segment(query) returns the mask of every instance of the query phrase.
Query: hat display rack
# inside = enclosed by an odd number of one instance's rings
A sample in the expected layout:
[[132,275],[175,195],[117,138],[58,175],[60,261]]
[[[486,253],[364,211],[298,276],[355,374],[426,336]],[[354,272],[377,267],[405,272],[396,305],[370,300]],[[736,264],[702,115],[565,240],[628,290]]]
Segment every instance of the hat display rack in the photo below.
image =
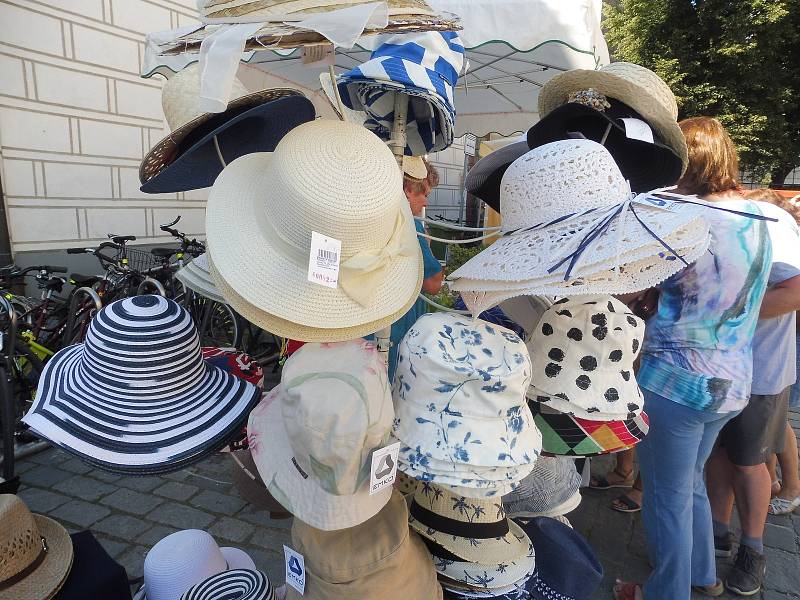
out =
[[[622,143],[629,119],[650,122],[666,178],[676,170],[673,117],[662,89],[653,102],[616,98],[620,78],[639,78],[642,88],[659,86],[633,68],[597,69],[609,62],[594,0],[573,0],[557,10],[552,2],[532,0],[525,9],[544,23],[561,23],[564,44],[550,44],[537,61],[526,54],[540,45],[523,26],[493,32],[487,22],[522,23],[520,3],[477,0],[200,0],[198,25],[148,36],[144,75],[172,70],[162,97],[170,131],[145,157],[139,173],[144,193],[164,193],[212,186],[206,210],[208,251],[177,274],[186,287],[231,305],[243,318],[280,336],[308,342],[285,360],[278,385],[263,395],[263,370],[235,349],[203,349],[186,309],[162,295],[138,295],[98,309],[84,343],[64,348],[47,363],[32,408],[23,419],[32,430],[93,467],[124,475],[161,475],[187,467],[218,451],[231,452],[232,478],[242,498],[272,519],[293,518],[285,572],[304,577],[279,590],[244,550],[220,546],[210,533],[198,530],[175,531],[155,544],[144,559],[144,583],[135,600],[214,599],[226,592],[255,600],[373,598],[385,600],[464,598],[589,599],[601,582],[602,569],[593,550],[564,516],[580,504],[580,478],[573,459],[630,449],[647,434],[648,420],[633,370],[645,325],[617,298],[625,270],[629,287],[653,283],[640,273],[668,276],[708,249],[701,202],[662,189],[634,196],[611,150],[588,135],[565,135],[555,116],[540,145],[531,134],[509,165],[494,160],[486,175],[504,202],[502,227],[471,227],[420,219],[474,237],[452,241],[412,230],[413,218],[400,189],[404,171],[422,175],[417,157],[446,149],[465,132],[510,134],[526,130],[542,111],[573,118],[569,99],[596,84],[595,108],[612,98],[615,110],[599,117],[584,105],[573,112],[604,128],[600,142]],[[417,236],[454,245],[498,238],[449,280],[466,302],[467,310],[444,310],[420,317],[399,344],[395,381],[387,373],[391,326],[421,295],[422,271]],[[0,582],[30,571],[54,589],[65,583],[72,556],[62,531],[0,497],[0,507],[29,522],[25,556],[6,573],[0,570]],[[306,240],[320,230],[339,243],[336,284],[308,281]],[[235,76],[242,61],[284,80],[287,85],[251,92]],[[47,533],[63,545],[56,569],[37,571],[38,538]],[[571,179],[567,162],[603,175],[609,185],[587,188]],[[472,316],[498,305],[521,326],[516,330]],[[340,121],[320,118],[313,98],[320,90]]]

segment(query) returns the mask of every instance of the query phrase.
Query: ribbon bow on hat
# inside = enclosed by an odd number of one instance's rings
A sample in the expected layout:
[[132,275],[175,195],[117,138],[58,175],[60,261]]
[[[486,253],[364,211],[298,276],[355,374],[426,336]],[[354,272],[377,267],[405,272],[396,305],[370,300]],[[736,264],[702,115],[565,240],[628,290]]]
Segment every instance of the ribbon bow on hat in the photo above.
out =
[[343,262],[340,266],[339,279],[340,287],[349,297],[362,306],[369,306],[374,300],[378,288],[372,282],[382,280],[385,272],[394,258],[401,256],[413,256],[417,250],[417,242],[415,236],[410,235],[409,222],[402,210],[397,217],[394,229],[387,243],[383,248],[364,251],[356,254]]

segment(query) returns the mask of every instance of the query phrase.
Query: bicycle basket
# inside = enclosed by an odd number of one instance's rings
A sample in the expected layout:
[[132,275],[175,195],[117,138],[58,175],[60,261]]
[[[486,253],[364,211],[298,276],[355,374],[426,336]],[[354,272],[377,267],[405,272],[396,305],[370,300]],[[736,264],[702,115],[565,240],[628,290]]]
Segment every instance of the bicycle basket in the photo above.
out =
[[162,265],[162,259],[154,255],[149,252],[130,248],[126,248],[126,254],[128,267],[132,270],[142,272]]

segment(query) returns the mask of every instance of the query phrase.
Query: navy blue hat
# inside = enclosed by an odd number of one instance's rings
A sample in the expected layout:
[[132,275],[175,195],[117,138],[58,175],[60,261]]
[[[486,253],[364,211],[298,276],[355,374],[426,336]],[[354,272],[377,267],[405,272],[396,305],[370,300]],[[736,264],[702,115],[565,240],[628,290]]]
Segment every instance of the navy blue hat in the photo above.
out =
[[90,531],[83,531],[70,535],[74,551],[74,559],[68,578],[58,593],[54,596],[54,600],[84,600],[88,598],[95,598],[105,600],[131,600],[131,595],[128,577],[124,568],[110,557]]
[[[527,522],[519,521],[520,525],[531,540],[535,550],[536,562],[536,572],[528,580],[520,591],[497,596],[497,600],[515,600],[522,598],[533,600],[589,600],[602,582],[603,569],[594,551],[583,536],[558,520],[547,517],[537,517]],[[445,589],[444,600],[458,600],[463,597],[451,591]]]
[[179,135],[174,132],[156,144],[141,163],[140,171],[141,191],[148,193],[168,193],[210,187],[225,165],[246,154],[273,151],[281,139],[296,126],[315,119],[314,104],[298,91],[289,89],[274,89],[255,93],[231,102],[225,113],[205,114],[183,127]]

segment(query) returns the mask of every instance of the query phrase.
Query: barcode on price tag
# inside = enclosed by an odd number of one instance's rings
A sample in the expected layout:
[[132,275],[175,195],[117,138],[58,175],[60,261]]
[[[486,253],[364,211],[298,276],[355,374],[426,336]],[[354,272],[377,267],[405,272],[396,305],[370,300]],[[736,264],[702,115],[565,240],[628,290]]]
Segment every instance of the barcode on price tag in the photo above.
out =
[[311,246],[309,258],[308,280],[314,283],[328,287],[334,288],[338,287],[338,279],[341,250],[341,241],[334,238],[328,237],[316,232],[312,232]]

